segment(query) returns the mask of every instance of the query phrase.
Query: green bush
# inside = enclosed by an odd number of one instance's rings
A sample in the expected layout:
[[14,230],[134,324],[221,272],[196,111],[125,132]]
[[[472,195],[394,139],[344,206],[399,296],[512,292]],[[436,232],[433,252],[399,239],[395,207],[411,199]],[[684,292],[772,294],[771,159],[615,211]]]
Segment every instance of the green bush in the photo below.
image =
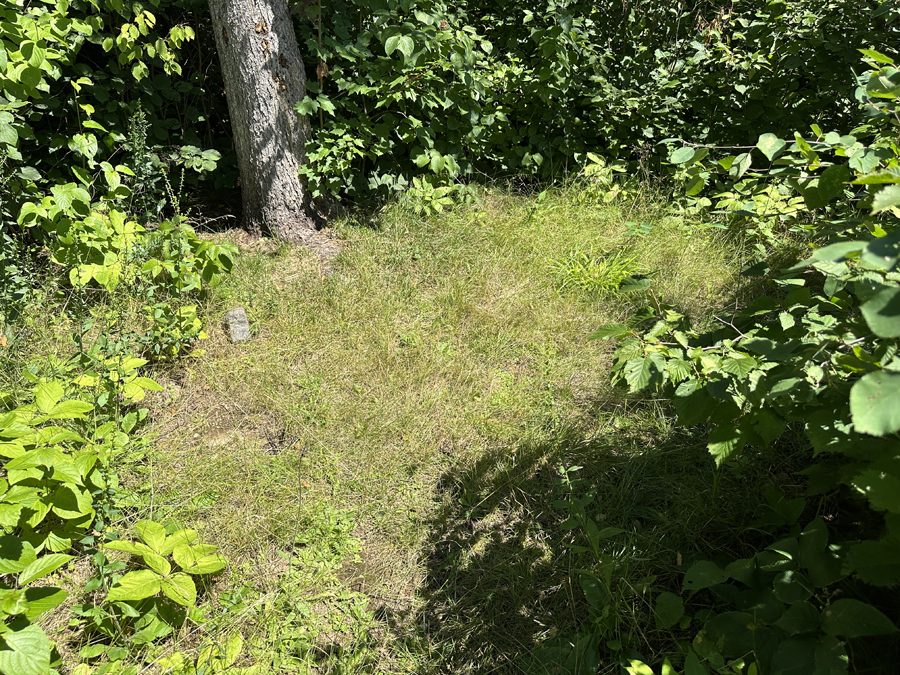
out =
[[[771,134],[762,134],[753,150],[714,161],[709,148],[682,147],[670,154],[692,204],[725,210],[737,226],[749,222],[758,232],[761,219],[774,219],[808,241],[808,257],[789,268],[767,275],[773,288],[720,322],[716,330],[696,331],[682,315],[660,304],[636,316],[633,324],[605,325],[594,337],[618,339],[613,377],[634,391],[657,390],[672,401],[682,426],[708,425],[708,449],[718,465],[739,463],[742,456],[773,444],[790,429],[802,431],[811,450],[806,497],[787,501],[773,489],[768,499],[778,517],[767,530],[780,538],[755,556],[721,565],[708,561],[690,567],[683,582],[689,598],[710,589],[716,610],[701,614],[691,653],[722,673],[754,663],[759,672],[781,672],[791,664],[808,672],[847,672],[848,659],[844,640],[896,632],[893,621],[866,601],[866,586],[889,587],[900,582],[900,437],[900,273],[897,266],[900,261],[900,150],[895,143],[900,74],[891,58],[871,50],[862,50],[872,68],[860,80],[860,96],[872,121],[846,135],[813,129],[814,138],[784,141]],[[867,502],[878,538],[866,539],[864,533],[835,532],[821,517],[801,518],[820,512],[836,494],[852,495]],[[839,597],[832,588],[846,578],[860,583],[842,586],[856,597]],[[704,187],[713,186],[718,203],[702,202]],[[797,194],[814,218],[802,213],[791,194]],[[761,195],[767,203],[767,214],[758,210]],[[760,261],[747,272],[765,273]],[[751,170],[762,156],[764,170]]]
[[553,179],[591,162],[587,153],[598,152],[610,159],[631,159],[650,169],[653,144],[670,137],[688,137],[708,143],[743,143],[762,132],[783,134],[812,118],[823,124],[853,126],[859,118],[846,81],[858,57],[852,45],[888,46],[895,40],[895,10],[887,2],[774,2],[755,0],[724,7],[704,2],[672,3],[566,2],[455,5],[429,0],[340,0],[322,9],[307,6],[298,26],[307,53],[319,59],[307,58],[310,94],[297,108],[312,117],[315,132],[304,171],[315,191],[357,198],[405,190],[415,176],[427,175],[443,182],[492,178]]

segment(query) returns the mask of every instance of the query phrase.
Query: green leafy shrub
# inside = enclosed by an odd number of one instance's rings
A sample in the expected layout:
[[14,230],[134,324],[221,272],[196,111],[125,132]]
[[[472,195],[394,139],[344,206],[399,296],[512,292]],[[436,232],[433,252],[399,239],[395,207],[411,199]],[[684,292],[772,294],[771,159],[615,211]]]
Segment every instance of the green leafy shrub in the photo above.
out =
[[761,131],[783,134],[813,116],[824,124],[853,126],[859,118],[845,82],[858,56],[852,46],[865,42],[875,47],[891,45],[896,12],[889,3],[840,1],[826,5],[810,0],[789,3],[754,0],[727,7],[694,1],[675,6],[649,2],[566,2],[456,5],[428,0],[340,0],[321,9],[304,6],[298,26],[308,57],[309,94],[296,108],[318,122],[304,171],[314,191],[358,198],[405,190],[416,176],[430,176],[439,183],[508,177],[547,180],[596,162],[591,155],[602,154],[609,161],[628,159],[649,170],[651,144],[670,137],[689,137],[709,143],[740,143]]
[[216,285],[231,269],[235,246],[201,240],[182,217],[163,222],[152,232],[147,232],[122,211],[92,205],[87,192],[72,183],[53,189],[53,195],[38,202],[25,202],[18,220],[23,229],[39,227],[46,233],[46,246],[52,261],[67,271],[68,280],[76,290],[96,284],[111,293],[122,283],[145,299],[155,301],[145,306],[144,323],[150,323],[145,331],[134,337],[135,347],[153,359],[172,358],[182,353],[196,340],[205,338],[195,305],[185,303],[185,299]]
[[[197,543],[197,531],[184,528],[167,535],[164,525],[146,520],[135,524],[141,542],[111,541],[102,546],[102,551],[120,551],[131,555],[132,567],[137,563],[141,567],[119,574],[126,567],[107,563],[104,557],[104,570],[111,575],[94,583],[109,584],[104,603],[96,605],[82,604],[73,609],[76,614],[87,620],[90,630],[134,647],[139,647],[169,634],[183,623],[195,607],[198,589],[192,576],[213,574],[222,570],[227,563],[215,547]],[[91,649],[82,656],[99,656],[107,651],[107,645],[99,644],[97,649]]]
[[193,305],[185,305],[174,309],[169,303],[157,303],[144,308],[151,322],[151,326],[137,339],[137,347],[154,360],[168,360],[179,357],[198,340],[205,340],[208,336],[203,330],[202,323],[197,314],[197,307]]
[[0,611],[4,649],[0,651],[0,672],[10,675],[50,672],[52,646],[46,635],[34,622],[43,614],[52,610],[65,600],[67,593],[57,587],[34,583],[65,565],[75,557],[72,552],[87,534],[95,516],[95,501],[109,486],[103,468],[108,466],[116,439],[109,435],[109,426],[96,427],[88,436],[58,425],[60,421],[87,422],[92,405],[77,398],[67,398],[64,383],[54,379],[41,382],[34,390],[34,401],[0,415],[0,454],[3,458],[0,498],[0,564],[4,577],[0,592],[3,602]]
[[[873,586],[892,586],[900,580],[897,558],[900,481],[897,450],[900,427],[900,358],[896,339],[900,336],[900,229],[898,223],[900,150],[895,143],[900,74],[890,57],[863,49],[872,69],[862,78],[858,95],[872,115],[870,123],[848,135],[815,131],[811,141],[796,133],[793,144],[764,133],[755,146],[773,168],[751,175],[752,151],[713,162],[708,149],[687,147],[671,153],[690,197],[698,201],[706,184],[713,185],[721,208],[734,216],[758,221],[757,196],[769,201],[769,215],[809,241],[809,257],[771,277],[774,293],[759,296],[720,323],[718,329],[699,332],[674,310],[659,304],[626,324],[603,326],[594,337],[619,337],[613,376],[634,391],[658,390],[671,399],[681,425],[709,424],[708,449],[719,465],[735,463],[742,453],[771,445],[791,428],[802,430],[814,456],[807,470],[807,500],[798,499],[780,511],[789,535],[751,557],[723,567],[707,561],[689,569],[684,581],[687,592],[709,589],[736,611],[704,614],[691,649],[718,672],[755,663],[760,672],[777,672],[789,664],[846,673],[847,657],[841,639],[895,632],[892,621],[861,598],[838,598],[829,588],[847,578]],[[843,533],[843,540],[832,541],[821,517],[798,525],[807,501],[823,503],[826,496],[837,494],[842,486],[867,502],[877,523],[884,516],[884,535],[875,540]],[[805,208],[820,214],[814,219],[800,212],[794,197],[767,198],[780,183],[799,195]]]

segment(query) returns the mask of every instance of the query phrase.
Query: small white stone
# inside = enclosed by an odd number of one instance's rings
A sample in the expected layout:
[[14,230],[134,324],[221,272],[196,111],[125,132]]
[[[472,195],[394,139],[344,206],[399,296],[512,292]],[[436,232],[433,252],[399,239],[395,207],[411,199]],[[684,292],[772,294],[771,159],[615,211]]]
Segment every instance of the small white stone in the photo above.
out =
[[224,323],[227,329],[231,341],[235,343],[249,340],[251,336],[249,322],[245,311],[243,307],[237,307],[227,312],[224,316]]

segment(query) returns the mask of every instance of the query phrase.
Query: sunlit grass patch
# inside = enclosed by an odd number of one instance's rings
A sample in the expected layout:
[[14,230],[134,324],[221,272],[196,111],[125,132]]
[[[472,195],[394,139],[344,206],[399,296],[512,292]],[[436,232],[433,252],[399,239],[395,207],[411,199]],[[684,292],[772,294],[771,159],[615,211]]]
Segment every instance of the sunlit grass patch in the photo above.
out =
[[[562,515],[547,502],[559,490],[557,464],[577,456],[580,448],[626,462],[638,441],[593,443],[601,432],[611,439],[631,428],[643,429],[640,443],[657,443],[669,432],[639,407],[614,415],[610,403],[623,400],[608,384],[610,346],[586,339],[600,324],[621,319],[654,294],[701,317],[720,301],[734,274],[734,255],[716,234],[696,231],[650,204],[606,204],[582,197],[577,186],[532,197],[486,190],[478,203],[427,217],[393,204],[364,228],[350,220],[333,225],[346,245],[325,274],[311,253],[286,247],[242,254],[231,277],[210,294],[205,310],[210,327],[205,354],[189,360],[168,385],[179,393],[154,411],[161,441],[143,480],[157,512],[166,519],[193,524],[235,561],[230,583],[248,584],[269,599],[267,619],[247,619],[258,660],[285,638],[276,618],[288,610],[282,594],[317,609],[306,619],[296,613],[284,620],[311,640],[308,660],[290,661],[300,671],[341,666],[343,673],[412,668],[419,672],[477,672],[479,663],[513,668],[546,640],[578,628],[573,608],[582,600],[567,567],[573,564],[558,526]],[[369,598],[367,613],[331,598],[314,603],[312,583],[285,571],[281,554],[296,550],[298,538],[316,529],[331,508],[352,524],[341,536],[354,543],[333,563],[335,587]],[[604,293],[593,293],[590,282],[559,289],[559,263],[574,251],[591,252],[586,279],[604,259],[621,274],[647,274],[650,290],[623,296],[610,282]],[[251,317],[253,340],[230,345],[218,324],[225,310],[242,304]],[[353,615],[351,636],[328,638],[329,630],[318,618],[333,610]],[[490,598],[506,598],[493,615],[467,616],[467,612],[484,612]],[[651,227],[635,229],[635,217]]]

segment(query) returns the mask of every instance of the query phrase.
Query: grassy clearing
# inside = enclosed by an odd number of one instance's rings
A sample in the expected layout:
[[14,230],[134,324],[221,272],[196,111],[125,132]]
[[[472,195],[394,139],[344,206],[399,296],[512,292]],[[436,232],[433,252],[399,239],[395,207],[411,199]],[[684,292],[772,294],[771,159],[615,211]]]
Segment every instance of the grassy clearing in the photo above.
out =
[[[658,591],[678,588],[680,573],[696,557],[740,548],[764,481],[788,472],[768,456],[716,476],[703,442],[672,429],[665,412],[652,402],[632,400],[609,387],[610,344],[586,340],[596,326],[627,317],[641,298],[564,283],[562,263],[587,250],[599,260],[619,255],[653,280],[652,293],[702,321],[736,286],[737,254],[718,230],[698,227],[639,204],[602,206],[583,188],[570,188],[541,198],[487,193],[480,205],[425,219],[397,204],[368,222],[348,220],[335,227],[346,248],[326,273],[306,250],[245,250],[231,278],[213,292],[205,309],[211,331],[203,354],[156,373],[167,389],[151,401],[156,450],[124,476],[136,513],[199,528],[205,541],[219,545],[232,563],[228,574],[209,590],[206,629],[188,629],[165,649],[187,652],[241,633],[245,649],[238,665],[258,664],[261,672],[565,672],[580,667],[569,646],[586,635],[651,656],[680,636],[656,629],[650,606]],[[232,346],[217,323],[223,312],[239,304],[248,308],[255,339]],[[599,616],[588,603],[583,585],[608,568],[612,615]],[[580,512],[620,532],[592,551],[583,530],[565,523]]]

